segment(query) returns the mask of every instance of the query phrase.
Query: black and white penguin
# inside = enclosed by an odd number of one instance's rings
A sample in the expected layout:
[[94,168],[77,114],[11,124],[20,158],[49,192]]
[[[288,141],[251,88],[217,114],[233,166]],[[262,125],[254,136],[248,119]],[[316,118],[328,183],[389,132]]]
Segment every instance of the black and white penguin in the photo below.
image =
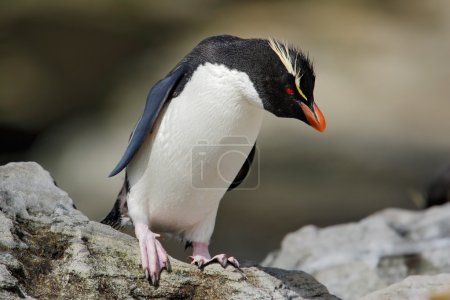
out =
[[[279,117],[297,118],[321,132],[326,128],[323,115],[315,103],[313,94],[315,77],[312,65],[308,58],[299,50],[272,39],[244,39],[233,36],[225,35],[210,37],[201,42],[165,77],[154,85],[150,91],[141,117],[134,128],[124,155],[109,176],[114,176],[126,167],[125,181],[112,212],[101,222],[119,227],[129,217],[134,225],[136,236],[139,241],[142,265],[152,284],[158,284],[161,269],[170,270],[170,263],[166,252],[158,240],[159,233],[169,233],[180,237],[193,247],[192,263],[201,267],[213,262],[240,266],[235,258],[220,254],[211,258],[208,247],[215,223],[219,202],[227,191],[237,186],[246,177],[254,152],[254,147],[261,125],[265,110]],[[219,168],[218,164],[225,151],[233,151],[233,147],[242,155],[235,155]],[[240,144],[223,143],[229,137],[244,138],[249,147],[244,147]],[[201,146],[201,154],[197,160],[195,153]],[[232,182],[223,178],[236,178]]]

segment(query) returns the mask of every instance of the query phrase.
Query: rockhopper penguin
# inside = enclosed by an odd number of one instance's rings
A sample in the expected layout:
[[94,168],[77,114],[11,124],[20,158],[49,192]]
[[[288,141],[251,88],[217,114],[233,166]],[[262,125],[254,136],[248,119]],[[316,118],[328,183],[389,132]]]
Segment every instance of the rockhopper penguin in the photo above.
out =
[[[313,94],[315,77],[311,62],[301,51],[272,39],[244,39],[225,35],[209,37],[199,43],[170,73],[151,88],[143,112],[132,133],[125,153],[109,176],[114,176],[126,167],[125,181],[112,211],[102,222],[117,227],[124,224],[127,219],[131,219],[140,245],[141,261],[146,275],[154,286],[158,283],[161,270],[165,268],[170,271],[168,255],[158,240],[159,233],[168,233],[179,236],[193,247],[192,264],[202,267],[212,262],[218,262],[223,266],[229,264],[239,267],[238,260],[221,253],[211,258],[208,247],[215,223],[219,203],[226,191],[237,186],[246,177],[254,152],[254,148],[265,110],[279,117],[296,118],[323,132],[325,128],[325,120],[314,100]],[[235,146],[241,155],[236,155],[218,170],[218,162],[224,153],[223,140],[230,137],[245,138],[250,148],[226,143],[227,152]],[[201,159],[195,159],[195,148],[203,144]],[[233,182],[223,178],[235,178]]]

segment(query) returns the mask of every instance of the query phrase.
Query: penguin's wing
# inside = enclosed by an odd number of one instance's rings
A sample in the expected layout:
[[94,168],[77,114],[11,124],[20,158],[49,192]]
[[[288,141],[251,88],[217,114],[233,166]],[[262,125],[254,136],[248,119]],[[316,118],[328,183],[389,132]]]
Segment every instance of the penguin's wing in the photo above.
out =
[[233,182],[228,189],[228,191],[232,190],[241,184],[247,176],[254,158],[256,149],[256,143],[255,143],[247,158],[235,178]]
[[186,72],[187,66],[181,64],[164,78],[156,83],[151,89],[148,95],[142,116],[137,123],[130,138],[127,148],[120,161],[109,175],[109,177],[114,176],[124,169],[133,157],[152,128],[165,102],[169,100],[175,87]]

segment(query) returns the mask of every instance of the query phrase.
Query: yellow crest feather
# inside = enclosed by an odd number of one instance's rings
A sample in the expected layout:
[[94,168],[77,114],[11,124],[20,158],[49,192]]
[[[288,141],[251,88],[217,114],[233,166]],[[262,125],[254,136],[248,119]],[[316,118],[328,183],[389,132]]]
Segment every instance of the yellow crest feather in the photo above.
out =
[[285,67],[287,71],[295,77],[295,81],[296,87],[300,95],[307,101],[307,98],[302,91],[300,87],[300,80],[302,76],[301,72],[298,68],[297,59],[293,59],[290,54],[289,46],[285,43],[281,43],[271,38],[269,40],[269,44],[271,48],[276,54],[279,58],[282,63]]

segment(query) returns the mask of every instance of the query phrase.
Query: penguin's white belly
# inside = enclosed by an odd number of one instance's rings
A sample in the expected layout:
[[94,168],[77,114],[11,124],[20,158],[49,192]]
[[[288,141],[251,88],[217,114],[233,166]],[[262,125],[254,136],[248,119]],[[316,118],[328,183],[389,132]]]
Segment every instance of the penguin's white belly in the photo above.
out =
[[[263,110],[242,97],[250,91],[236,89],[236,85],[225,84],[232,80],[241,79],[242,89],[254,89],[246,74],[219,66],[210,64],[198,68],[179,96],[171,100],[153,130],[127,168],[130,191],[128,198],[128,209],[133,222],[141,222],[148,223],[153,231],[178,233],[191,240],[208,240],[211,236],[219,203],[230,184],[242,166],[257,138],[263,117]],[[197,84],[207,80],[209,84],[206,88]]]

